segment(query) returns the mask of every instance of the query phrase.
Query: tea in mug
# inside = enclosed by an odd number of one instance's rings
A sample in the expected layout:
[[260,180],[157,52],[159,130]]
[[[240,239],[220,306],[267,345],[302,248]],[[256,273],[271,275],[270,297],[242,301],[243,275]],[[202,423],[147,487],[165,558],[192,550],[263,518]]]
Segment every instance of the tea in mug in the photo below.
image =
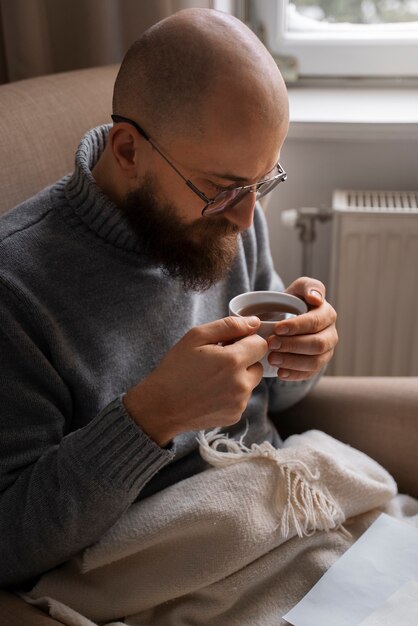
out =
[[259,302],[248,305],[238,310],[239,315],[244,316],[250,316],[255,315],[262,321],[280,321],[287,318],[289,315],[299,315],[301,311],[289,304],[283,304],[275,302]]

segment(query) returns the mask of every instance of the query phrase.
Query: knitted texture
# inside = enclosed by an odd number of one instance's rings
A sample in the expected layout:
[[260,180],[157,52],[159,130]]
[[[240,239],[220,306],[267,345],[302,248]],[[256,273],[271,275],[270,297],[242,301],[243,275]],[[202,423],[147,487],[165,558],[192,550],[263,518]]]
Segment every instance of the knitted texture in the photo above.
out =
[[[161,449],[137,427],[123,409],[122,393],[147,376],[171,347],[192,327],[227,315],[229,298],[252,289],[281,289],[283,285],[273,270],[263,213],[257,209],[253,226],[240,237],[239,253],[227,278],[204,293],[188,291],[145,258],[125,217],[95,183],[91,171],[107,143],[108,126],[93,129],[83,139],[78,150],[74,172],[0,218],[0,586],[18,584],[57,565],[100,538],[133,503],[208,467],[198,453],[194,433],[183,433],[166,449]],[[240,423],[228,431],[231,437],[241,436],[247,422],[249,442],[269,441],[276,446],[281,442],[267,416],[269,393],[275,394],[276,408],[286,407],[304,396],[312,383],[263,383],[256,388]]]

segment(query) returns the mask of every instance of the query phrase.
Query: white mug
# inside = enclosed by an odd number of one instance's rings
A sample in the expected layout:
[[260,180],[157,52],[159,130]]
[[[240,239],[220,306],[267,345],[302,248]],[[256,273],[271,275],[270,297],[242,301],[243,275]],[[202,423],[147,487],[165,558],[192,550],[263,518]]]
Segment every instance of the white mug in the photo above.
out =
[[[297,297],[286,293],[273,291],[252,291],[235,296],[229,303],[229,314],[235,316],[241,316],[240,311],[252,305],[256,305],[260,303],[275,303],[284,307],[287,306],[295,312],[283,312],[273,321],[261,321],[257,334],[266,339],[274,334],[274,329],[277,322],[285,319],[289,319],[307,312],[308,308],[305,302]],[[263,366],[263,377],[277,377],[278,366],[271,366],[268,360],[268,356],[271,351],[267,352],[260,362]],[[251,313],[244,313],[245,316],[250,315],[257,315],[257,313],[249,312]]]

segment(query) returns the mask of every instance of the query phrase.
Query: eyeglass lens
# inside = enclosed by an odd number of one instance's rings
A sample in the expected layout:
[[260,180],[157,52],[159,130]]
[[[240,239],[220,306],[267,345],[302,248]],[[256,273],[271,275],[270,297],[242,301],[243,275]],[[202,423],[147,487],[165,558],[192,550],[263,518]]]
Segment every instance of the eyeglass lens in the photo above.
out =
[[[206,215],[212,214],[223,211],[226,207],[231,208],[241,201],[246,194],[250,192],[249,188],[239,190],[229,190],[222,192],[217,196],[216,201],[203,210],[203,214]],[[268,193],[280,183],[282,179],[278,178],[274,180],[263,183],[260,183],[256,188],[256,197],[257,199]]]

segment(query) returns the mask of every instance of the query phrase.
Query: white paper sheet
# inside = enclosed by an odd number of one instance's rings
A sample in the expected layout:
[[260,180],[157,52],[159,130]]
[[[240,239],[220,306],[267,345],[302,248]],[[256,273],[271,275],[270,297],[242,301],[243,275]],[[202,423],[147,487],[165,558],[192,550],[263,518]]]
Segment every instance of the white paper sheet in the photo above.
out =
[[341,556],[302,600],[289,612],[283,618],[294,626],[357,626],[363,620],[384,604],[392,594],[411,581],[418,581],[418,529],[383,513],[345,554]]
[[386,602],[357,626],[393,626],[395,623],[403,626],[417,626],[418,622],[418,582],[412,581],[402,587],[388,598]]

